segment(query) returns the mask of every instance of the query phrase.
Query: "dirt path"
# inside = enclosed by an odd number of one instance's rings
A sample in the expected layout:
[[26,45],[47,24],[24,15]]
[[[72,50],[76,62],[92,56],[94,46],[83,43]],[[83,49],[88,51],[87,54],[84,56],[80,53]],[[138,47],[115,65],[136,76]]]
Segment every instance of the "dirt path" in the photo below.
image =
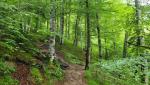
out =
[[57,85],[87,85],[84,78],[84,71],[82,66],[74,64],[75,65],[70,65],[68,69],[65,70],[65,73],[64,80],[60,81],[58,81],[54,84]]
[[17,62],[16,65],[17,69],[16,67],[16,72],[15,72],[12,74],[13,78],[14,78],[19,81],[19,85],[34,85],[36,84],[32,84],[34,83],[28,78],[30,73],[29,72],[29,67],[26,65],[20,62]]
[[[64,71],[65,75],[64,73],[64,79],[60,81],[57,81],[53,84],[56,85],[87,85],[85,80],[84,77],[84,67],[80,65],[74,64],[68,64],[68,62],[64,60],[64,54],[61,52],[57,50],[56,49],[56,54],[58,58],[61,62],[61,63],[65,63],[69,65],[70,66],[66,69]],[[48,50],[48,47],[47,49],[48,45],[40,45],[40,47],[44,50]]]
[[70,66],[66,69],[64,71],[65,75],[64,73],[64,79],[61,81],[54,82],[56,83],[53,85],[87,85],[85,80],[84,77],[84,67],[80,65],[74,64],[70,64],[64,60],[64,56],[63,53],[62,53],[58,51],[56,53],[58,58],[62,61],[64,62],[62,63],[65,63],[69,65]]

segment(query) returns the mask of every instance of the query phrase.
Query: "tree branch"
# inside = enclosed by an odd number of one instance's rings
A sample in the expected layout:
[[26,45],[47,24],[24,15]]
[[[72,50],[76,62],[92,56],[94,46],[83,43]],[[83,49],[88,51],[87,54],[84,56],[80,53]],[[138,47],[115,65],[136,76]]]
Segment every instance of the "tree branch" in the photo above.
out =
[[150,49],[150,47],[149,46],[145,46],[141,45],[139,46],[135,44],[128,42],[128,44],[138,47],[141,47],[146,49]]

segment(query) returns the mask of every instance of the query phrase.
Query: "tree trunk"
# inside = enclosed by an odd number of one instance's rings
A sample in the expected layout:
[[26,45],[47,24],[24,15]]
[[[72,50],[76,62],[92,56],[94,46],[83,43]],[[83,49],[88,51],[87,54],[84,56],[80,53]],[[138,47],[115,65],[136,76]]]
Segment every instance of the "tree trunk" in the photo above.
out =
[[62,0],[62,5],[61,9],[62,7],[61,11],[60,24],[60,35],[61,33],[60,40],[60,45],[62,45],[64,41],[63,39],[64,33],[64,0]]
[[67,38],[70,39],[70,22],[71,22],[70,18],[70,14],[69,12],[68,19],[68,25],[67,29],[68,27],[67,32]]
[[36,25],[33,31],[33,32],[37,32],[37,31],[40,27],[40,17],[36,17]]
[[136,18],[135,22],[136,26],[137,40],[136,39],[137,49],[137,55],[140,55],[141,52],[140,51],[139,45],[140,47],[142,44],[142,38],[141,33],[140,20],[141,15],[140,4],[139,0],[135,0],[136,13],[135,18]]
[[148,70],[149,72],[148,68],[149,70],[148,66],[148,62],[149,61],[145,60],[145,67],[144,71],[145,75],[145,85],[149,85],[149,77]]
[[97,38],[98,36],[97,40],[98,38],[98,44],[99,54],[99,58],[101,61],[102,57],[102,52],[101,49],[102,49],[101,45],[102,47],[101,42],[101,31],[99,25],[99,17],[97,13],[96,15],[96,20],[97,24],[96,29],[97,27]]
[[75,25],[74,40],[73,44],[74,42],[74,46],[77,46],[78,45],[79,37],[78,39],[79,33],[79,24],[80,18],[78,14],[77,15]]
[[50,17],[50,28],[51,36],[49,38],[49,56],[51,59],[49,60],[53,61],[56,56],[55,51],[55,33],[54,35],[55,31],[55,27],[56,29],[55,24],[55,7],[54,3],[55,5],[55,0],[51,0],[52,2],[51,10]]
[[47,29],[49,29],[49,20],[46,21],[47,25]]
[[90,50],[91,46],[90,39],[91,38],[90,33],[90,29],[91,31],[90,26],[90,22],[89,9],[89,1],[87,0],[86,0],[85,4],[86,2],[86,7],[87,11],[86,15],[87,29],[87,43],[86,52],[85,57],[86,55],[86,61],[85,70],[88,70],[89,69],[90,57]]
[[128,40],[128,32],[126,30],[125,35],[124,41],[123,52],[123,58],[126,58],[127,56],[127,50],[128,42],[127,44]]
[[107,45],[107,42],[106,35],[104,39],[105,43],[105,59],[108,59],[109,58],[108,49],[106,45]]

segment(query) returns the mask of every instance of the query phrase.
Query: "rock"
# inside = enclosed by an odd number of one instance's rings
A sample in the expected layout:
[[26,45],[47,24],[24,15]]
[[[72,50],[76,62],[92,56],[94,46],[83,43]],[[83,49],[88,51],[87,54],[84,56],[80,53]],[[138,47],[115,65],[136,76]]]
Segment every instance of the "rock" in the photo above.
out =
[[65,70],[70,66],[68,64],[64,63],[63,63],[60,65],[61,69]]

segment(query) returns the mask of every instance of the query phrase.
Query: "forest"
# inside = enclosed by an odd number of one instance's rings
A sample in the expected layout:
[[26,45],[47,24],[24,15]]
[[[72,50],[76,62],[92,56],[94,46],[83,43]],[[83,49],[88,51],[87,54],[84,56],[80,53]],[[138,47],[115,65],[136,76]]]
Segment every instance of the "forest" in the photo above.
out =
[[150,85],[150,0],[0,0],[0,85]]

